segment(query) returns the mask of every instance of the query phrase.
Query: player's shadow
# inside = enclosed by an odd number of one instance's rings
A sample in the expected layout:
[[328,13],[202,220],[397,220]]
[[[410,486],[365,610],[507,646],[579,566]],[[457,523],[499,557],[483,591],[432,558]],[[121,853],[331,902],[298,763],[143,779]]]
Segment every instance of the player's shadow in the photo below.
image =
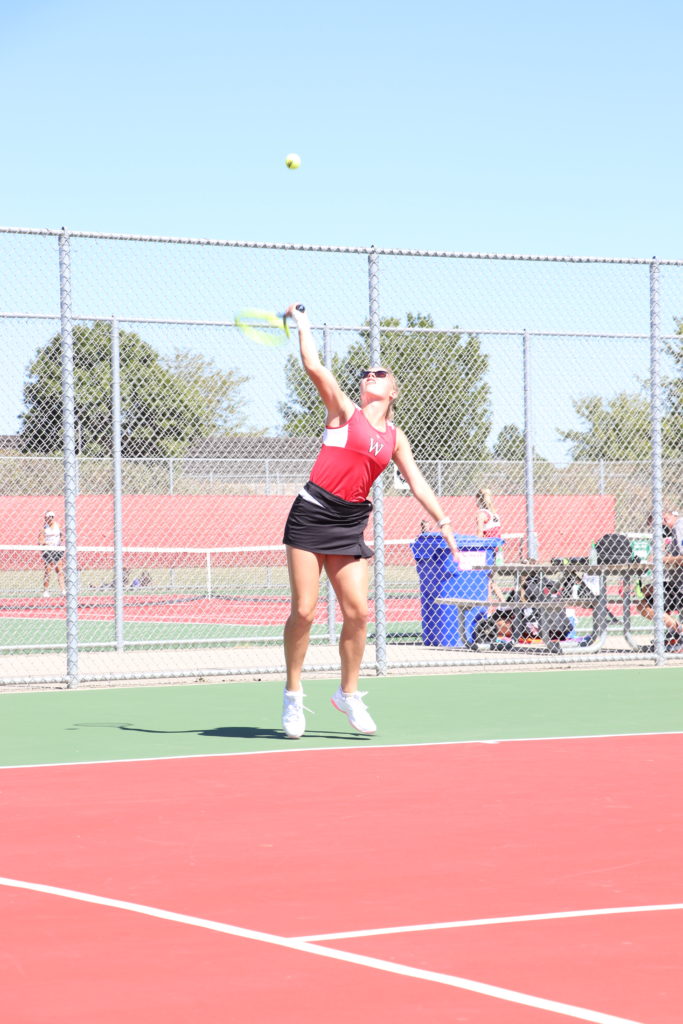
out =
[[[213,728],[176,730],[166,730],[138,727],[131,723],[107,722],[74,723],[73,728],[109,728],[142,733],[160,735],[171,735],[192,734],[209,738],[270,739],[278,740],[288,743],[293,742],[285,736],[282,730],[253,726],[221,726]],[[343,739],[355,741],[366,741],[372,738],[363,734],[330,730],[319,730],[307,728],[305,734],[307,738],[330,739]]]

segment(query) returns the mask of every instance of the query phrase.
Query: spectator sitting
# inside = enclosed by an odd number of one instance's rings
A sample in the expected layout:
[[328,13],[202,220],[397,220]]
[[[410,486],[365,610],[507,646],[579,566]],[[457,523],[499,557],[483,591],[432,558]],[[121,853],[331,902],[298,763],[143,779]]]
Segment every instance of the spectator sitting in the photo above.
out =
[[[683,644],[683,625],[673,617],[673,612],[683,613],[683,518],[678,511],[672,510],[663,513],[662,524],[665,547],[663,559],[664,571],[664,624],[667,630],[666,639],[667,646],[679,649]],[[654,606],[653,585],[642,587],[642,598],[637,607],[641,615],[650,621],[654,619]],[[647,522],[648,528],[653,526],[653,516],[649,515]]]

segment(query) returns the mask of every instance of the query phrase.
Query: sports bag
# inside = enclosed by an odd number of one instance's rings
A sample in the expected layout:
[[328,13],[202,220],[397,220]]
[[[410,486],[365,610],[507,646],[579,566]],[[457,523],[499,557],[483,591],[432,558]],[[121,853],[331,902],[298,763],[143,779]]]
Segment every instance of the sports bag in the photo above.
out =
[[634,560],[632,554],[631,543],[629,539],[625,534],[611,533],[603,536],[595,545],[597,564],[625,564]]

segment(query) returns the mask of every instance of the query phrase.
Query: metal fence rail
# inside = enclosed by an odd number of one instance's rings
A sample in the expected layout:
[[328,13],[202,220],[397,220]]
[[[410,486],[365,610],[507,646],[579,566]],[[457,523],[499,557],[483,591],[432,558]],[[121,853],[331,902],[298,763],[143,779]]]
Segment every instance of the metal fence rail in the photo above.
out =
[[[235,327],[235,312],[245,307],[279,308],[296,298],[305,299],[324,360],[352,395],[357,371],[367,361],[391,366],[401,386],[397,415],[422,470],[462,536],[471,537],[482,523],[474,494],[486,489],[507,537],[502,558],[524,558],[546,560],[589,559],[602,535],[647,533],[646,517],[683,509],[683,344],[683,261],[435,252],[115,235],[0,227],[0,334],[6,399],[0,425],[0,672],[3,682],[163,677],[281,672],[277,632],[288,592],[280,536],[291,498],[306,480],[319,443],[324,411],[302,373],[294,346],[274,348],[247,342]],[[432,606],[410,544],[431,524],[391,469],[373,489],[374,578],[367,669],[380,673],[410,665],[534,664],[549,654],[538,646],[483,654],[459,643],[452,621]],[[225,602],[250,595],[251,606],[234,621],[212,608],[182,620],[164,601],[145,608],[129,599],[131,573],[181,572],[179,566],[157,565],[160,552],[227,552],[240,556],[222,582]],[[613,627],[607,648],[589,653],[567,642],[551,663],[647,658],[660,665],[681,657],[667,648],[665,536],[652,533],[653,572],[641,574],[628,609],[643,644],[635,651]],[[87,549],[107,550],[106,578],[91,586],[111,587],[111,613],[97,615],[81,560]],[[58,607],[60,577],[44,556],[44,511],[54,511],[60,528],[66,601]],[[324,587],[314,644],[324,647],[337,640],[337,617],[332,594]],[[154,669],[138,650],[184,647],[189,653],[182,667],[160,656]],[[590,632],[591,603],[576,592],[578,628]],[[625,581],[607,580],[605,598],[612,615]],[[471,620],[475,623],[500,596],[487,593]],[[208,600],[218,599],[211,572]]]

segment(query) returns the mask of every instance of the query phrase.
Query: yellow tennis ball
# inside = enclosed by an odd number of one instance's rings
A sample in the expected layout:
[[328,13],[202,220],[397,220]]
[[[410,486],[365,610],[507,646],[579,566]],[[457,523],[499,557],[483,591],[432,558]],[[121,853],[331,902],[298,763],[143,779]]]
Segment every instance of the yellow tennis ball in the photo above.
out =
[[286,156],[285,162],[287,167],[291,169],[298,169],[301,163],[301,159],[299,155],[295,153],[291,153]]

